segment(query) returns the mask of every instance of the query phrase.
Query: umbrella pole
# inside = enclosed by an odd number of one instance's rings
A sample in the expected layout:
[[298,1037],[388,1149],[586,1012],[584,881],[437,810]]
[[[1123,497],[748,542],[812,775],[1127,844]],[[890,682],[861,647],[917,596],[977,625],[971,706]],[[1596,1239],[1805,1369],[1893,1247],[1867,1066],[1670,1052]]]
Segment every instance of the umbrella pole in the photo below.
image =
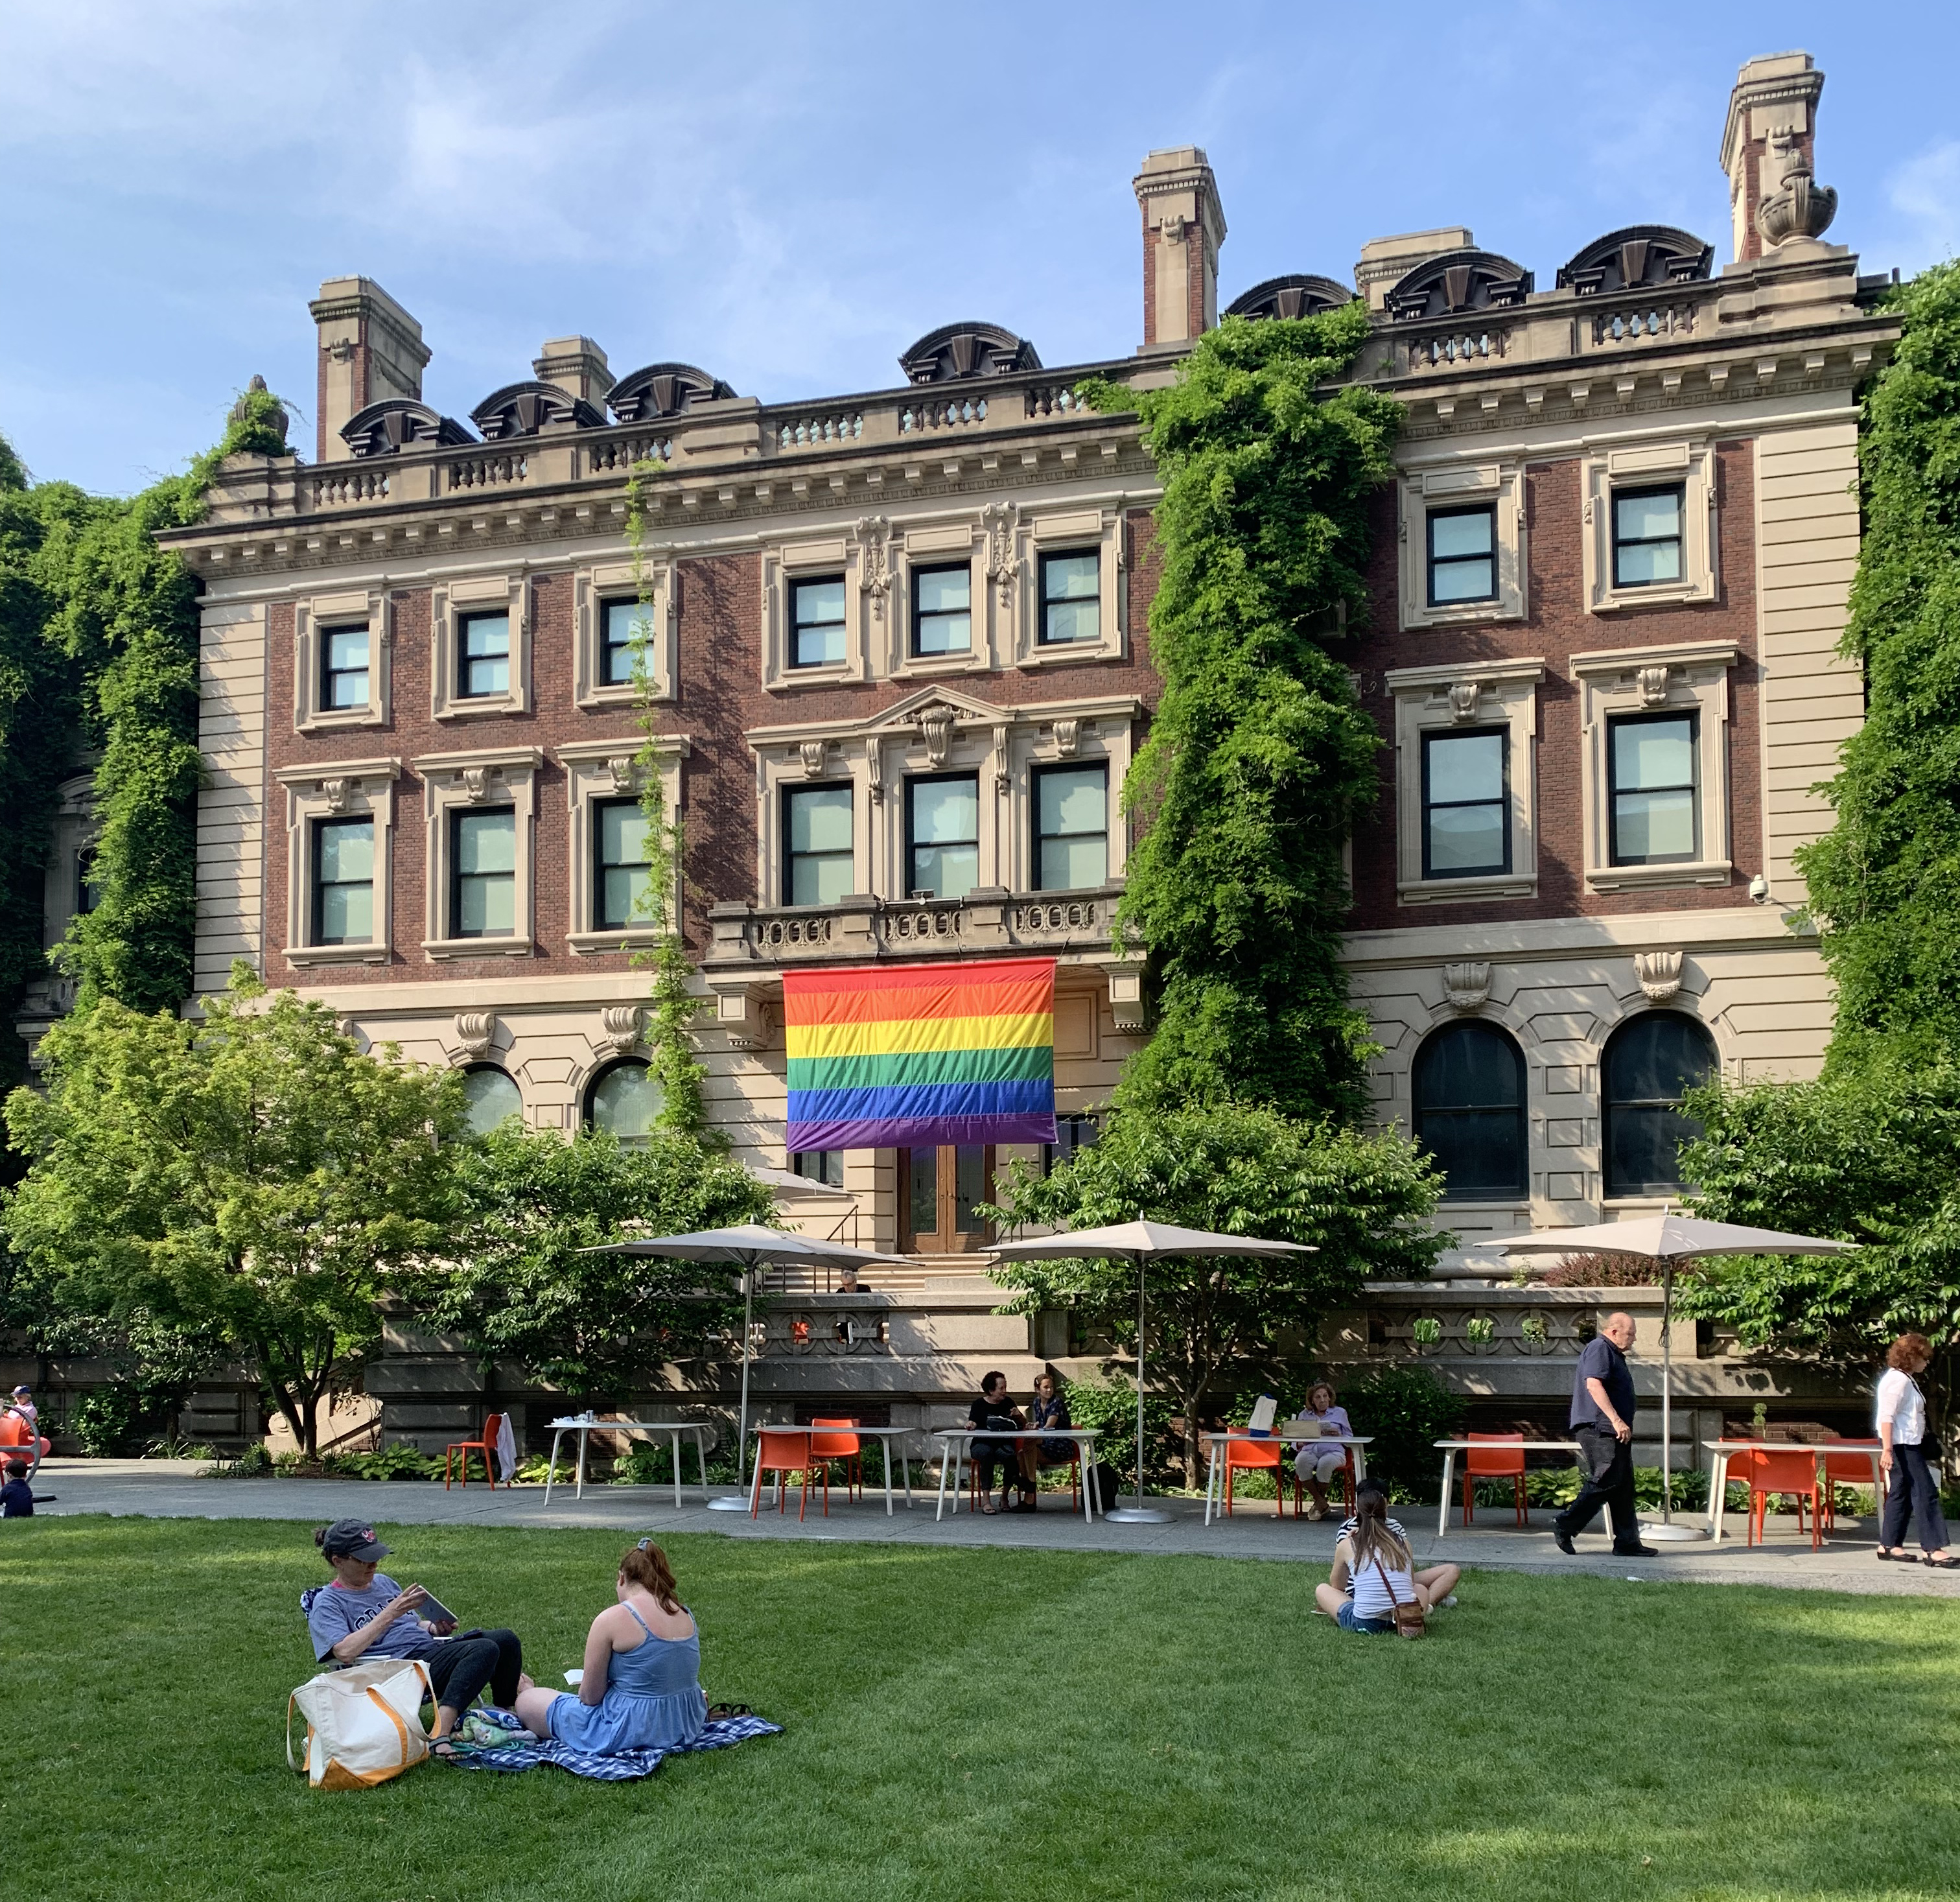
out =
[[711,1510],[747,1510],[748,1501],[743,1486],[746,1461],[746,1425],[749,1381],[749,1363],[752,1333],[753,1265],[744,1269],[743,1280],[745,1297],[744,1322],[742,1343],[740,1393],[737,1445],[737,1494],[718,1496],[708,1502]]
[[1166,1523],[1170,1516],[1167,1512],[1145,1506],[1144,1489],[1144,1406],[1145,1358],[1144,1332],[1147,1257],[1140,1253],[1138,1257],[1138,1333],[1136,1376],[1137,1380],[1136,1502],[1133,1507],[1120,1507],[1105,1515],[1106,1521],[1119,1523]]
[[1662,1506],[1660,1522],[1644,1526],[1641,1530],[1645,1538],[1664,1543],[1686,1542],[1707,1536],[1703,1529],[1672,1521],[1671,1513],[1672,1305],[1677,1259],[1665,1256],[1662,1259],[1663,1280],[1663,1369],[1661,1461]]

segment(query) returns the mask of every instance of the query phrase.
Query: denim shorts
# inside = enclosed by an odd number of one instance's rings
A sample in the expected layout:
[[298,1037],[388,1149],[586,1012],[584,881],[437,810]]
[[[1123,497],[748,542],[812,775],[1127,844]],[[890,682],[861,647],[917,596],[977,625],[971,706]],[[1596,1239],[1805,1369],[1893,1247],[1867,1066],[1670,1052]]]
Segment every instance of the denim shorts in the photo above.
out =
[[1392,1633],[1395,1629],[1392,1619],[1362,1618],[1356,1617],[1354,1601],[1351,1599],[1341,1605],[1336,1616],[1337,1624],[1341,1630],[1372,1634]]

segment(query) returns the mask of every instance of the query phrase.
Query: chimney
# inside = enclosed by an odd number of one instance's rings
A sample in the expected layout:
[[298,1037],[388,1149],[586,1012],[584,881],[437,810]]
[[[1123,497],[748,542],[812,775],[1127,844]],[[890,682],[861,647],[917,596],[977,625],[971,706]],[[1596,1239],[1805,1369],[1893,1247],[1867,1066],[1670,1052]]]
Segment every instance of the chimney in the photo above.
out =
[[[1787,173],[1797,169],[1808,179],[1812,175],[1815,110],[1825,79],[1807,53],[1797,51],[1753,59],[1742,65],[1730,99],[1721,145],[1720,163],[1729,180],[1734,258],[1738,265],[1760,260],[1767,250],[1758,215],[1764,199],[1780,193]],[[1799,234],[1813,237],[1828,222],[1828,215],[1820,222],[1807,217],[1802,222],[1817,228]]]
[[1203,149],[1193,146],[1152,151],[1132,183],[1143,215],[1144,349],[1185,345],[1217,323],[1217,258],[1227,231],[1214,174]]
[[393,397],[422,398],[422,372],[431,358],[418,323],[374,281],[357,276],[323,281],[318,297],[310,306],[318,332],[317,457],[320,462],[345,459],[350,454],[340,430],[355,415],[373,403]]
[[1372,312],[1384,310],[1387,292],[1404,276],[1424,261],[1453,250],[1475,248],[1474,235],[1468,228],[1452,227],[1373,239],[1363,244],[1354,276],[1357,290]]
[[574,397],[599,406],[616,380],[608,369],[606,354],[593,339],[581,335],[546,340],[533,365],[538,380],[553,384]]

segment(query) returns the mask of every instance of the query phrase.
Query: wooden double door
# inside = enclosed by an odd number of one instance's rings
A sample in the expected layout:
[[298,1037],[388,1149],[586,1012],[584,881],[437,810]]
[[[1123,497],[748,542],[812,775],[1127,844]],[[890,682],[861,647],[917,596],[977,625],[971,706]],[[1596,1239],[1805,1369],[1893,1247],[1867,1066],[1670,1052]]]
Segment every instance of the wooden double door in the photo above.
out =
[[975,1212],[978,1205],[992,1201],[994,1188],[994,1151],[991,1145],[945,1145],[900,1151],[902,1247],[906,1252],[950,1254],[975,1251],[985,1247],[991,1235],[989,1225]]

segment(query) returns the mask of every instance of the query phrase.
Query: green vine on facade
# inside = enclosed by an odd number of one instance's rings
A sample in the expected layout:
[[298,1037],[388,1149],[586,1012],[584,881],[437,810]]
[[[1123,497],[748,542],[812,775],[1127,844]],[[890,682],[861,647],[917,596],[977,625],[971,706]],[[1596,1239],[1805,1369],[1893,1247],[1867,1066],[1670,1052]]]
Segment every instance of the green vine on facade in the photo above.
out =
[[1150,733],[1125,782],[1123,804],[1139,829],[1118,919],[1125,940],[1147,951],[1156,1028],[1125,1072],[1117,1101],[1134,1107],[1244,1100],[1298,1117],[1364,1119],[1367,1021],[1348,1004],[1340,950],[1351,897],[1343,854],[1356,817],[1376,797],[1379,736],[1329,644],[1365,614],[1370,503],[1391,473],[1401,406],[1365,387],[1328,389],[1354,362],[1369,331],[1360,303],[1297,320],[1227,319],[1198,342],[1169,388],[1141,391],[1096,381],[1082,392],[1097,409],[1138,412],[1164,486],[1155,528],[1164,567],[1150,617],[1150,659],[1163,687]]
[[653,973],[650,1018],[644,1038],[651,1069],[663,1088],[659,1126],[705,1141],[710,1136],[703,1086],[707,1073],[698,1056],[692,1025],[698,1011],[680,910],[685,881],[685,840],[682,820],[667,813],[660,775],[660,731],[649,652],[653,627],[652,591],[645,562],[648,483],[662,472],[658,462],[644,458],[635,462],[628,473],[627,529],[636,605],[630,644],[635,716],[642,741],[635,760],[648,869],[645,884],[635,898],[635,914],[652,922],[660,935],[655,945],[633,953],[632,964]]

